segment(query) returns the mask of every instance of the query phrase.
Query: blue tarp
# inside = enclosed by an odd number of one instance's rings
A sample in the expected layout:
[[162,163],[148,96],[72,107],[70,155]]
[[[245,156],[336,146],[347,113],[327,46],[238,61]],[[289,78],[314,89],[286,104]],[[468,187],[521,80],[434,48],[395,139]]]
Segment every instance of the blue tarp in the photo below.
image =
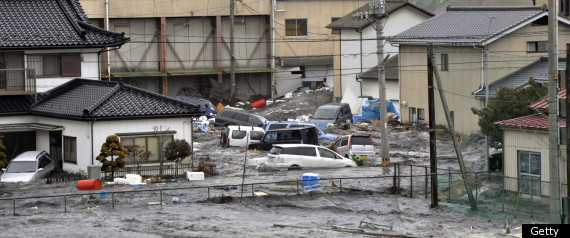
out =
[[[378,99],[374,99],[372,100],[367,100],[363,106],[362,107],[362,119],[371,120],[371,121],[376,120],[380,118],[379,106],[378,104],[379,100]],[[397,111],[392,102],[387,100],[386,102],[387,108],[387,112],[396,114],[399,119],[400,115]]]

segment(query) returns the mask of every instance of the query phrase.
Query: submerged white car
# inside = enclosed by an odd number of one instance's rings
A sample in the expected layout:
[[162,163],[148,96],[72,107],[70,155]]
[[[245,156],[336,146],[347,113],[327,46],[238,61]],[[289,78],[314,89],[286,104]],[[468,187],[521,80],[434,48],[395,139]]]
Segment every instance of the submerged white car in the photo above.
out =
[[259,127],[247,126],[228,126],[222,133],[220,139],[220,145],[223,147],[231,146],[234,147],[243,147],[247,148],[248,144],[256,143],[260,142],[265,133],[264,129]]
[[255,158],[249,160],[249,165],[255,166],[256,164],[270,168],[282,169],[284,168],[292,170],[294,169],[313,168],[329,168],[352,167],[356,167],[357,165],[353,160],[343,157],[331,150],[321,146],[302,144],[281,144],[277,145],[274,145],[267,156],[268,157]]
[[11,160],[6,169],[2,169],[3,173],[0,180],[2,182],[28,182],[36,180],[42,178],[46,177],[56,167],[55,163],[48,153],[44,151],[28,151],[19,155],[15,158]]

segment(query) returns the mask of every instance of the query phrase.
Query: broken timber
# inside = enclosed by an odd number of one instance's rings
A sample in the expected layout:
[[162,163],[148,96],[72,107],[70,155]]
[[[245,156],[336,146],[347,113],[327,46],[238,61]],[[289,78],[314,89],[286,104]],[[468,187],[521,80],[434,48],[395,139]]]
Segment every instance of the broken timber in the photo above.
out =
[[454,125],[451,119],[449,110],[444,91],[442,85],[438,69],[437,68],[435,59],[432,57],[430,57],[431,61],[430,63],[435,75],[437,86],[439,92],[446,118],[448,126],[459,163],[460,169],[465,186],[466,190],[472,210],[477,210],[477,205],[472,192],[471,186],[469,185],[466,170],[461,151],[460,149],[454,133]]

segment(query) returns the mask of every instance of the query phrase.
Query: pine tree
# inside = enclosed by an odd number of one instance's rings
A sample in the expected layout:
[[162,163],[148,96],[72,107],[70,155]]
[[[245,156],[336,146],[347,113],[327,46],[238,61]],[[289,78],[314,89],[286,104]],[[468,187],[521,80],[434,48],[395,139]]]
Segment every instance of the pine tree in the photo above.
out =
[[3,142],[0,138],[0,168],[6,168],[8,164],[7,157],[5,153],[7,149],[6,148],[3,144]]
[[[95,158],[102,163],[101,171],[106,172],[111,172],[111,177],[114,178],[114,172],[120,169],[125,167],[126,161],[125,163],[124,159],[129,151],[125,148],[124,148],[118,137],[114,135],[111,135],[106,138],[106,142],[102,144],[101,151],[100,155]],[[106,158],[110,157],[110,159]]]

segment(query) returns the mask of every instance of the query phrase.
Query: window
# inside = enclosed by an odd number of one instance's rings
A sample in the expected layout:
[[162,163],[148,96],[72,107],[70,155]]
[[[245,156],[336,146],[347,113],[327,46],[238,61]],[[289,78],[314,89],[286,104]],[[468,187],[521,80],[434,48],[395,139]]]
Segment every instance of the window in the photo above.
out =
[[541,184],[540,180],[541,168],[540,162],[541,163],[540,153],[535,152],[523,151],[518,151],[519,176],[519,180],[518,184],[520,192],[531,194],[540,194],[540,188]]
[[281,153],[282,154],[297,155],[297,149],[299,148],[295,147],[286,147],[285,149],[284,147]]
[[316,156],[316,152],[315,148],[311,147],[299,147],[298,152],[299,155],[306,156]]
[[38,168],[44,168],[52,163],[52,161],[48,156],[44,155],[41,158],[40,156]]
[[332,17],[331,19],[331,23],[336,21],[337,20],[341,18],[339,17]]
[[[16,71],[0,71],[0,91],[19,90],[24,90],[24,71],[14,70]],[[23,53],[0,53],[0,69],[24,69],[24,57]]]
[[334,152],[331,151],[327,149],[319,148],[318,149],[319,153],[321,157],[330,158],[336,159],[335,158],[337,157]]
[[449,70],[448,66],[449,68],[449,59],[448,54],[441,54],[441,71],[447,71]]
[[370,136],[352,136],[352,143],[355,145],[373,145],[372,140]]
[[419,108],[417,110],[417,116],[418,120],[425,120],[425,109]]
[[307,19],[286,19],[285,22],[286,33],[285,35],[289,37],[302,36],[307,36]]
[[[141,161],[144,162],[159,162],[159,156],[162,152],[165,146],[173,139],[173,135],[154,136],[150,135],[148,136],[121,136],[121,141],[123,146],[130,145],[136,145],[140,146],[140,148],[146,152],[150,152],[151,154],[147,161]],[[162,148],[159,147],[162,143]]]
[[416,108],[412,107],[410,107],[409,110],[409,120],[412,124],[413,123],[417,120],[416,113]]
[[269,125],[268,131],[269,130],[275,129],[286,128],[287,126],[287,124],[273,124]]
[[245,137],[247,133],[246,131],[236,131],[238,130],[234,131],[233,130],[231,138],[234,139],[241,139],[245,138]]
[[77,154],[76,137],[70,137],[64,136],[64,162],[77,164]]
[[251,131],[250,134],[250,140],[261,140],[261,139],[265,133],[261,131]]
[[345,138],[343,140],[342,138],[341,146],[344,146],[348,145],[348,140],[349,139]]
[[248,122],[249,118],[248,119],[248,115],[244,114],[239,114],[239,113],[237,114],[232,118],[241,122]]
[[528,53],[543,52],[548,52],[548,48],[547,41],[534,41],[530,42],[527,42],[527,51]]
[[37,77],[57,76],[70,77],[81,77],[81,56],[78,54],[51,54],[47,55],[27,55],[27,67],[34,69]]

